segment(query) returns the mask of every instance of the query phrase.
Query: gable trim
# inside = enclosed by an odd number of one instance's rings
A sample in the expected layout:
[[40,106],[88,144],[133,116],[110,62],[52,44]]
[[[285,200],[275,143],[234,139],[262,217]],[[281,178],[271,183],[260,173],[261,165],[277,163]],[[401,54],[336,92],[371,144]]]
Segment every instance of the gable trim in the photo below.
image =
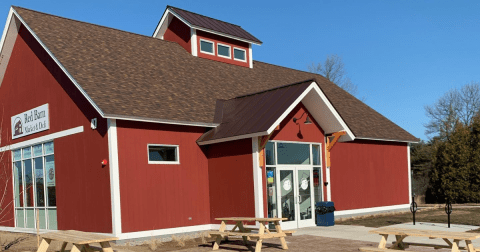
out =
[[2,52],[5,41],[6,40],[7,32],[9,28],[10,24],[12,20],[13,11],[13,8],[10,8],[10,10],[8,14],[5,26],[0,42],[0,53]]
[[310,91],[315,90],[335,118],[340,124],[343,130],[347,131],[347,136],[351,141],[355,140],[355,136],[333,106],[315,81],[312,81],[311,83],[295,100],[282,114],[268,129],[267,131],[253,133],[235,136],[225,138],[215,139],[201,142],[201,138],[196,142],[200,145],[205,145],[218,143],[236,140],[259,136],[268,135],[272,133],[275,129],[289,114],[310,92]]
[[355,139],[362,140],[367,140],[378,141],[395,142],[412,143],[419,143],[419,141],[400,140],[388,139],[373,138],[363,137],[358,137]]
[[[104,113],[103,112],[98,106],[89,96],[86,92],[78,83],[73,77],[60,62],[47,47],[33,31],[21,17],[15,10],[14,10],[12,6],[10,10],[15,16],[15,17],[19,19],[19,20],[42,47],[54,61],[57,65],[66,75],[72,82],[87,100],[102,117],[104,117]],[[13,19],[13,15],[9,14],[10,20]]]
[[170,124],[177,125],[192,126],[205,127],[209,127],[213,128],[219,125],[220,124],[214,123],[192,122],[161,119],[150,118],[136,117],[117,115],[110,114],[106,114],[103,118],[112,119],[116,119],[128,121],[137,121],[142,122],[157,123]]

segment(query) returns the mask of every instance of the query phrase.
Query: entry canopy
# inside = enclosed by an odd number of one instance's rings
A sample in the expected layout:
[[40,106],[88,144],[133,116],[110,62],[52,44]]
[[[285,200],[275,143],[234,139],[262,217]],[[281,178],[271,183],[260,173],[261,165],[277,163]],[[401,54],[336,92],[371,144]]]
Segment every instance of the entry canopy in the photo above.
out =
[[214,122],[220,125],[202,135],[197,141],[199,145],[205,145],[271,134],[274,130],[301,101],[309,112],[311,117],[317,122],[327,135],[344,130],[347,133],[338,140],[342,142],[355,140],[355,136],[333,106],[320,88],[315,79],[308,80],[263,91],[238,97],[228,100],[218,100],[216,106]]

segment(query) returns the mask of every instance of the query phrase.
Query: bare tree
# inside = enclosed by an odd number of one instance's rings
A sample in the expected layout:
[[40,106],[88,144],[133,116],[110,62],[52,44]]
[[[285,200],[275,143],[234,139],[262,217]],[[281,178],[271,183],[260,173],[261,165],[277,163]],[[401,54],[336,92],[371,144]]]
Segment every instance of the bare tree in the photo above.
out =
[[480,83],[471,81],[472,82],[463,86],[459,89],[455,88],[449,91],[437,100],[434,104],[425,106],[426,114],[431,120],[425,125],[426,129],[426,134],[437,136],[443,139],[448,138],[459,122],[465,125],[470,125],[474,117],[480,111]]
[[[353,84],[347,74],[342,58],[336,54],[328,55],[324,63],[318,63],[316,66],[313,62],[308,68],[308,71],[313,73],[320,74],[346,91],[352,95],[357,96],[358,94],[358,90],[357,85]],[[361,99],[364,100],[364,98]]]

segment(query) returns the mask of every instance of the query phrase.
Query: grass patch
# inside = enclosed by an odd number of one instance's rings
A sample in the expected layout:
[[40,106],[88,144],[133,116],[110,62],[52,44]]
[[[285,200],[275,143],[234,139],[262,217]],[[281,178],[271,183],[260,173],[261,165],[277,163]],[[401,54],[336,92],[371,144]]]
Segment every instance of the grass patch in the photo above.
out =
[[[341,219],[336,221],[336,223],[344,225],[356,225],[370,227],[380,227],[410,222],[413,222],[412,213],[408,212],[403,212],[401,213],[389,213]],[[480,208],[454,208],[452,213],[450,216],[451,220],[451,224],[458,224],[480,226]],[[423,209],[416,212],[416,222],[427,222],[448,224],[448,218],[444,208],[431,208],[429,209]],[[480,230],[476,231],[480,233]]]

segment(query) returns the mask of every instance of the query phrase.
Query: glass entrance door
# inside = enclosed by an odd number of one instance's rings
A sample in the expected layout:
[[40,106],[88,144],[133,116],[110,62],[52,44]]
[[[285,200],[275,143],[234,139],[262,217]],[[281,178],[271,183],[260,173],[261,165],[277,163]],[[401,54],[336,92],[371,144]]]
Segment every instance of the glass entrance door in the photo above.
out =
[[311,168],[295,167],[279,167],[277,170],[277,195],[278,209],[279,217],[288,218],[288,220],[282,221],[282,228],[287,229],[293,229],[308,226],[314,226],[313,195],[312,189],[313,185],[313,172]]

